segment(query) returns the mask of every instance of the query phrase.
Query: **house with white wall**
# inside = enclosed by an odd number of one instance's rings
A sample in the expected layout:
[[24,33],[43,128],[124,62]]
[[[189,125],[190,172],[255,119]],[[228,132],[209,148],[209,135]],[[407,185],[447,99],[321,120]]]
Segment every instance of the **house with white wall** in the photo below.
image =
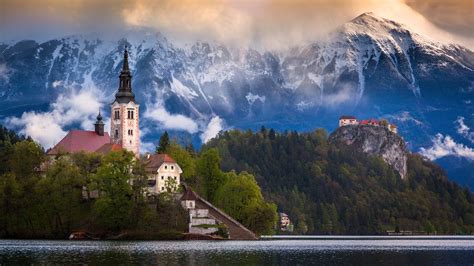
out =
[[148,177],[148,192],[151,194],[158,194],[164,192],[175,192],[179,188],[181,181],[181,175],[183,171],[176,161],[172,157],[167,154],[149,154],[146,156],[145,167]]

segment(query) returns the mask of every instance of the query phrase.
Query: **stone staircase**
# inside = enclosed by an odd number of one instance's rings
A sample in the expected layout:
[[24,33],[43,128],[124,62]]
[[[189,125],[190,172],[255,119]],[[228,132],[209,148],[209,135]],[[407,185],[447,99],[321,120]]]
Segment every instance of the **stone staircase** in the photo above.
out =
[[198,196],[197,195],[197,199],[195,203],[197,209],[209,209],[209,215],[213,218],[226,225],[228,229],[229,239],[238,240],[253,240],[257,239],[256,235],[237,221],[213,205],[207,201]]

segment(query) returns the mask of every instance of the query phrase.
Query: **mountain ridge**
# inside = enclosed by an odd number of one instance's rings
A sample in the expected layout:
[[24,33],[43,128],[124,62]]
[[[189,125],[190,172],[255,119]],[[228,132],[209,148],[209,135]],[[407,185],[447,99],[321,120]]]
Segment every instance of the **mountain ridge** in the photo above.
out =
[[[195,135],[207,130],[211,119],[217,116],[223,121],[221,127],[258,128],[263,124],[280,130],[291,129],[305,131],[318,127],[324,127],[331,131],[337,124],[337,119],[341,113],[351,113],[357,116],[387,117],[397,123],[411,150],[416,151],[421,147],[429,147],[438,133],[450,136],[463,145],[472,145],[469,140],[458,134],[453,124],[460,116],[466,118],[467,125],[474,125],[471,115],[474,109],[474,52],[457,45],[446,45],[427,40],[398,23],[369,14],[362,15],[345,24],[328,39],[319,40],[283,51],[261,51],[248,47],[235,49],[215,42],[198,42],[183,46],[177,44],[158,33],[136,30],[112,38],[70,37],[43,42],[21,41],[12,45],[0,44],[0,103],[16,108],[0,112],[1,118],[20,117],[26,111],[53,112],[58,104],[56,100],[71,97],[83,91],[90,91],[98,101],[97,106],[105,106],[105,115],[118,84],[117,78],[121,62],[121,55],[125,45],[130,46],[130,63],[134,77],[133,86],[143,110],[143,126],[152,131],[144,140],[149,142],[165,129],[193,134],[193,142],[200,145],[201,138]],[[88,125],[75,120],[58,125],[64,129]],[[44,108],[21,106],[33,103],[44,103]],[[27,126],[15,124],[18,131]],[[182,124],[169,122],[179,118]],[[85,116],[92,117],[93,113],[88,111]]]

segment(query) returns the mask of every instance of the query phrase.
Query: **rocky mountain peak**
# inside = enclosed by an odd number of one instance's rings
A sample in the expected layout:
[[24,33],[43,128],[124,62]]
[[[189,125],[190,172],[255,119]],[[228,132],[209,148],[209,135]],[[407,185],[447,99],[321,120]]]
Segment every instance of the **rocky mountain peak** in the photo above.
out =
[[358,150],[367,154],[372,155],[381,156],[385,162],[394,168],[400,175],[403,180],[407,174],[407,151],[405,141],[397,134],[390,132],[387,128],[379,126],[361,125],[347,125],[349,126],[338,127],[329,137],[329,142],[334,143],[340,143],[355,147]]

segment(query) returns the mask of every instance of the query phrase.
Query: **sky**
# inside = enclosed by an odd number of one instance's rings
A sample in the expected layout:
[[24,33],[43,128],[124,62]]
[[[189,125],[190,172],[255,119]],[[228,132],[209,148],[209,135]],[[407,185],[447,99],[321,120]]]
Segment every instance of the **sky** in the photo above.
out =
[[104,33],[118,33],[130,27],[149,27],[161,32],[167,37],[184,42],[190,42],[198,40],[215,41],[242,46],[249,45],[267,48],[284,47],[321,38],[328,32],[364,12],[373,12],[380,16],[400,22],[419,33],[441,42],[461,44],[474,50],[474,0],[182,0],[178,1],[164,0],[41,0],[0,0],[0,38],[4,40],[32,39],[43,41],[69,35],[93,32]]

